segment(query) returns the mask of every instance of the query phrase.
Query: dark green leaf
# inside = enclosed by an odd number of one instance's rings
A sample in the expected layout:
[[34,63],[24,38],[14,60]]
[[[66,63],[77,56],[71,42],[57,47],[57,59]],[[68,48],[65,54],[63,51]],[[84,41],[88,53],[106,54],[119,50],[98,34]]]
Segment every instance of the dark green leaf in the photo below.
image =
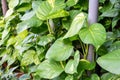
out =
[[91,63],[88,61],[84,59],[81,59],[79,63],[79,65],[80,69],[91,70],[95,68],[95,63]]
[[33,0],[20,0],[20,4],[27,3],[29,3]]
[[30,3],[23,3],[25,4],[21,4],[21,5],[16,7],[17,12],[24,12],[31,9],[31,7],[32,7]]
[[92,74],[91,76],[91,80],[100,80],[99,76],[96,74]]

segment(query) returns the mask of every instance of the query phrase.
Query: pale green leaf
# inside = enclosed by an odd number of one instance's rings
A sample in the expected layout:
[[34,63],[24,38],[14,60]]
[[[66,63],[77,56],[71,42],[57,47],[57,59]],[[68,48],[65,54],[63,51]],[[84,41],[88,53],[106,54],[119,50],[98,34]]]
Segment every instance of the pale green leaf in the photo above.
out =
[[10,0],[9,4],[9,8],[12,9],[16,7],[19,3],[19,0]]
[[25,38],[22,42],[24,44],[28,44],[33,42],[35,38],[36,34],[30,34],[26,37]]
[[76,51],[75,55],[74,56],[74,60],[69,60],[65,67],[65,72],[71,74],[77,73],[77,67],[79,63],[80,56],[79,55],[79,51]]
[[64,29],[69,30],[71,24],[73,20],[76,16],[77,15],[82,11],[79,10],[72,10],[68,13],[70,14],[70,18],[69,19],[63,18],[62,21],[63,28],[66,28]]
[[33,56],[34,59],[33,60],[36,65],[40,64],[40,61],[37,54]]
[[110,0],[111,3],[114,4],[119,1],[117,0]]
[[19,79],[20,80],[26,80],[30,79],[30,75],[26,74],[24,74],[20,76]]
[[32,63],[35,61],[33,61],[34,59],[34,55],[36,54],[34,50],[29,50],[23,54],[23,57],[21,61],[21,66],[27,66]]
[[73,47],[70,41],[66,40],[68,41],[64,41],[61,39],[57,39],[59,40],[56,40],[53,44],[48,50],[46,54],[46,58],[48,59],[52,59],[56,61],[63,61],[69,58],[73,51]]
[[101,76],[101,80],[119,80],[120,78],[119,79],[120,76],[118,75],[117,75],[110,73],[105,73]]
[[76,51],[74,55],[74,64],[77,69],[78,63],[79,65],[80,56],[79,51]]
[[56,0],[47,0],[50,5],[54,8],[55,6],[54,7],[55,1]]
[[67,6],[74,6],[76,4],[78,4],[76,3],[80,0],[67,0],[66,4],[67,2]]
[[45,35],[47,36],[42,36],[39,41],[38,44],[38,45],[43,46],[44,46],[51,42],[54,38],[54,36],[52,35]]
[[9,9],[9,11],[8,9],[5,15],[5,19],[6,18],[12,15],[14,11],[13,9]]
[[68,75],[65,79],[66,80],[74,80],[73,76],[72,75]]
[[108,48],[109,51],[113,51],[119,49],[120,49],[120,41],[117,41],[113,43],[110,47],[111,48]]
[[101,16],[106,17],[116,17],[119,13],[120,12],[116,9],[109,9],[111,10],[106,10],[108,11],[103,12]]
[[85,13],[79,13],[74,19],[72,22],[71,26],[70,27],[70,28],[66,34],[63,38],[65,39],[66,38],[72,37],[79,33],[80,29],[83,27],[86,17],[84,14]]
[[96,50],[105,42],[106,38],[106,33],[105,29],[101,24],[97,23],[96,23],[94,24],[93,24],[89,27],[85,27],[80,30],[79,35],[82,41],[87,44],[91,44],[95,46]]
[[20,43],[16,43],[18,44],[14,46],[16,50],[18,50],[20,54],[21,55],[22,55],[24,51],[28,50],[29,48],[33,46],[34,45],[28,44],[21,45]]
[[74,60],[69,60],[67,64],[66,63],[65,72],[71,74],[72,74],[76,72],[75,68],[74,67]]
[[10,26],[8,29],[4,29],[4,31],[2,33],[2,40],[4,40],[8,35],[9,37],[10,32],[10,28],[11,30]]
[[11,36],[7,42],[8,47],[9,45],[13,45],[16,41],[14,36]]
[[[70,14],[68,12],[64,10],[65,6],[64,0],[56,0],[54,1],[50,0],[52,1],[49,0],[48,1],[44,1],[39,4],[39,6],[38,3],[34,3],[33,6],[33,8],[36,12],[37,17],[42,20],[44,20],[56,18],[67,16]],[[38,5],[38,6],[37,8],[35,5]]]
[[32,3],[32,7],[34,11],[37,10],[42,1],[40,0],[38,1],[33,1]]
[[15,39],[18,43],[25,39],[25,38],[28,34],[28,32],[29,31],[25,30],[21,32],[15,37]]
[[44,22],[40,20],[35,16],[33,16],[33,17],[18,24],[17,25],[17,32],[19,33],[31,27],[37,27],[43,24],[41,23]]
[[38,66],[37,71],[37,72],[40,76],[40,77],[48,79],[51,79],[56,77],[60,75],[63,71],[63,69],[59,62],[49,61],[50,60],[46,60],[44,61]]
[[120,63],[119,65],[120,61],[120,56],[119,58],[120,54],[120,49],[113,51],[103,56],[98,58],[97,63],[104,69],[112,73],[116,74],[120,74],[120,67],[119,69]]
[[2,19],[4,18],[0,19],[0,28],[1,28],[5,26],[4,19]]
[[35,15],[35,12],[33,11],[32,11],[25,13],[21,18],[21,20],[27,20],[31,18]]

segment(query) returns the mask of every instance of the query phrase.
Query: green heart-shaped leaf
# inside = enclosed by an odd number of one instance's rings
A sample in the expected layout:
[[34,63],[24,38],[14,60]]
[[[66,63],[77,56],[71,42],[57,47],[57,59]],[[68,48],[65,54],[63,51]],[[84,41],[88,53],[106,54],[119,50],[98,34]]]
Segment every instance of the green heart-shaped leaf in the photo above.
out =
[[52,61],[44,60],[46,61],[44,61],[38,66],[37,71],[37,73],[41,76],[39,77],[50,79],[54,78],[58,76],[63,72],[63,68],[62,67],[60,64],[60,63]]
[[79,13],[74,19],[72,22],[70,29],[68,31],[64,37],[64,39],[67,38],[72,37],[79,33],[80,29],[82,28],[86,18],[87,17],[83,14],[85,13]]
[[105,42],[106,38],[106,33],[105,29],[101,24],[97,23],[94,24],[89,27],[85,27],[80,30],[79,35],[79,36],[83,42],[87,44],[91,44],[95,46],[96,50]]
[[[62,17],[67,16],[70,14],[68,12],[64,10],[65,6],[64,0],[50,0],[46,1],[42,1],[39,5],[37,4],[39,3],[33,2],[33,8],[35,11],[38,18],[42,20],[52,19]],[[38,7],[34,6],[37,5],[38,5]]]
[[71,74],[77,73],[77,67],[79,63],[80,56],[79,55],[79,51],[76,51],[75,55],[74,56],[74,60],[70,59],[72,60],[69,60],[65,68],[65,72]]
[[69,58],[73,51],[73,47],[70,41],[64,41],[60,38],[61,39],[56,40],[54,44],[50,47],[46,54],[46,58],[49,59],[51,59],[57,61],[63,61]]
[[97,63],[104,69],[112,73],[116,74],[120,74],[120,49],[113,51],[103,56],[98,58]]

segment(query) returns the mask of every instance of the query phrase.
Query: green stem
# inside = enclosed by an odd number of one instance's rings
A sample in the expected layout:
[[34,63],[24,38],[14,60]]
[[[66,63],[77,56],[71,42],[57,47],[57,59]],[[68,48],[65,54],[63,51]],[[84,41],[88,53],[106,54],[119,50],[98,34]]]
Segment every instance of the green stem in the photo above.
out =
[[63,69],[65,68],[62,61],[60,61],[60,63]]
[[50,34],[54,34],[54,32],[51,27],[49,23],[49,20],[47,20],[47,24],[48,28]]
[[87,59],[88,51],[88,44],[86,44],[85,49],[84,59]]
[[81,41],[80,40],[80,44],[82,48],[83,54],[85,54],[85,49],[84,51],[85,47],[84,49],[84,43],[83,45]]

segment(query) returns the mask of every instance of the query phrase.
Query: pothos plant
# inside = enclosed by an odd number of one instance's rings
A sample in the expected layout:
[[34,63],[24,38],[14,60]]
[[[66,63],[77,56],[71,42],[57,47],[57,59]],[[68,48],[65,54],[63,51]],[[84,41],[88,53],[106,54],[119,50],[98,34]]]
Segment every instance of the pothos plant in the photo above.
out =
[[[120,1],[116,0],[99,0],[99,19],[98,23],[96,23],[89,25],[87,20],[88,12],[87,14],[88,8],[88,0],[7,0],[9,9],[4,17],[1,16],[0,21],[0,75],[0,79],[11,80],[27,80],[25,79],[34,80],[44,80],[48,79],[53,80],[115,80],[119,79],[120,70],[119,66],[120,60],[119,62],[120,50],[120,43],[119,39],[120,35],[119,26],[120,12]],[[89,44],[94,45],[95,61],[91,62],[87,60],[88,52],[88,48]],[[91,74],[89,77],[87,71],[91,70]]]

